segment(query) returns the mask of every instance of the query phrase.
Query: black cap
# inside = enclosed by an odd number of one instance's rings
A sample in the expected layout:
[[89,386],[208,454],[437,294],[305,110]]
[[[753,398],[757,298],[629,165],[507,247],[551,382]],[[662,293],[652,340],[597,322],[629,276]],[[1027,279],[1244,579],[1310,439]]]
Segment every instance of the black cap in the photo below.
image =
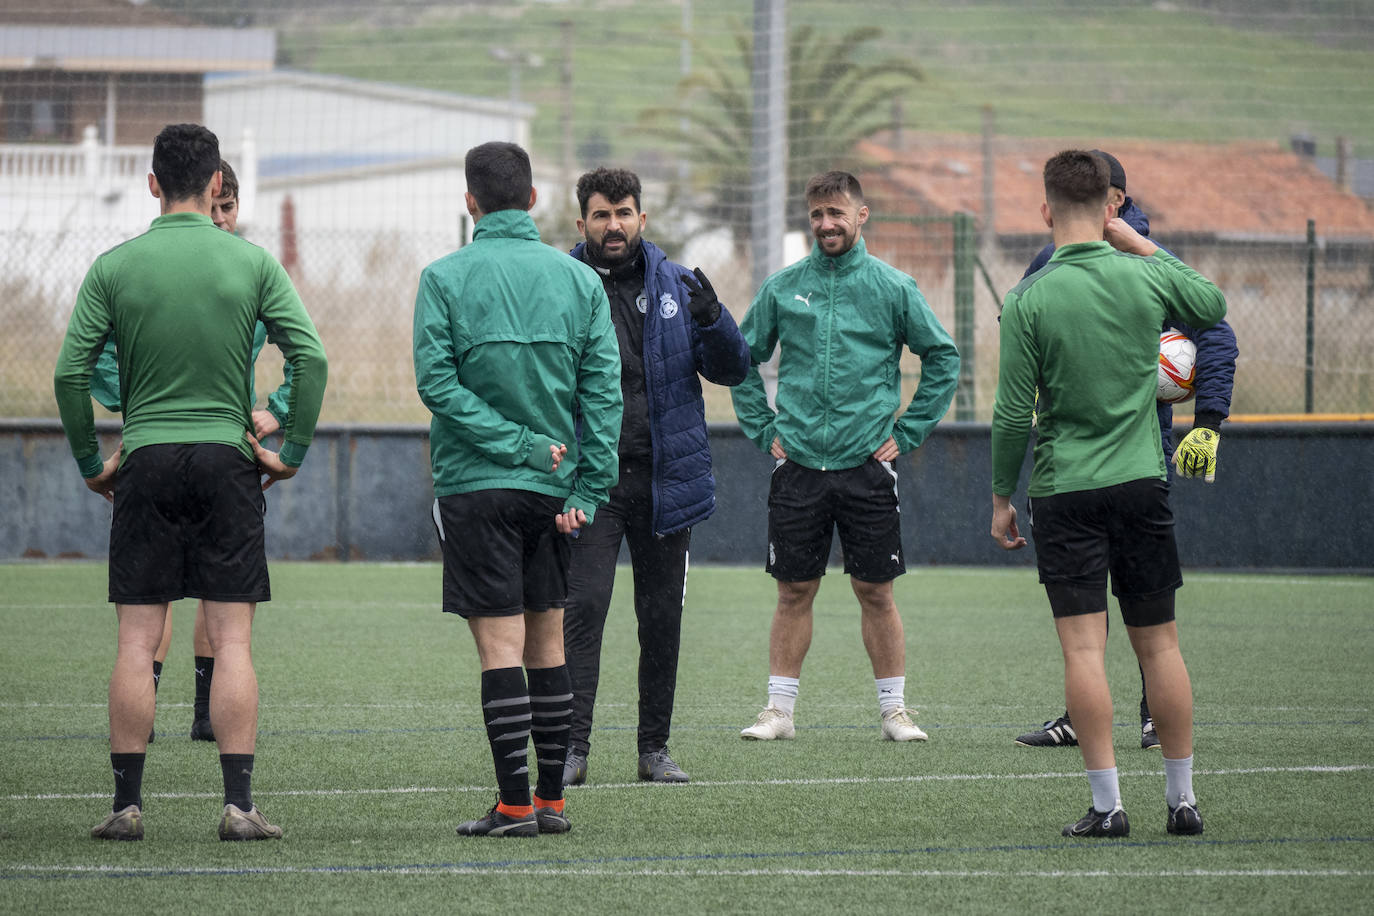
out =
[[1090,152],[1106,161],[1110,170],[1110,185],[1124,191],[1126,190],[1126,178],[1124,169],[1120,163],[1113,155],[1098,149],[1094,149]]

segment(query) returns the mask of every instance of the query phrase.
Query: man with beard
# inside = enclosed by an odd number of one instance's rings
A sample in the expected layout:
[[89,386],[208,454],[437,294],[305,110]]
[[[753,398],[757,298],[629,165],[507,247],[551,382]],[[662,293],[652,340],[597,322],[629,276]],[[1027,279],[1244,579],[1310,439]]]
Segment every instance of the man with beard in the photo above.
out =
[[[802,665],[811,642],[813,603],[830,553],[833,530],[838,529],[847,573],[861,609],[861,633],[872,664],[884,740],[926,740],[905,706],[905,645],[903,624],[893,599],[892,581],[904,572],[894,458],[919,447],[949,406],[958,380],[959,357],[952,340],[931,311],[913,279],[868,254],[860,232],[869,215],[858,180],[847,172],[831,171],[810,179],[805,192],[815,244],[809,256],[767,278],[741,324],[755,367],[781,348],[775,409],[769,405],[757,368],[731,395],[744,434],[778,461],[770,482],[767,569],[777,581],[778,601],[772,623],[767,705],[741,737],[754,740],[791,739],[795,734],[793,715]],[[920,382],[907,409],[898,417],[903,346],[921,357]]]
[[622,541],[629,543],[640,649],[639,674],[638,777],[657,782],[688,782],[688,776],[670,756],[667,746],[673,709],[691,528],[711,515],[716,503],[699,373],[715,384],[734,385],[743,380],[749,368],[749,353],[736,324],[699,267],[694,272],[667,259],[663,251],[641,236],[648,217],[642,210],[639,178],[628,170],[600,168],[582,175],[576,186],[581,215],[576,224],[585,241],[571,253],[595,269],[604,284],[619,345],[624,411],[618,449],[620,478],[593,523],[583,528],[573,546],[564,623],[565,647],[574,695],[571,735],[563,779],[566,786],[585,782],[602,641]]

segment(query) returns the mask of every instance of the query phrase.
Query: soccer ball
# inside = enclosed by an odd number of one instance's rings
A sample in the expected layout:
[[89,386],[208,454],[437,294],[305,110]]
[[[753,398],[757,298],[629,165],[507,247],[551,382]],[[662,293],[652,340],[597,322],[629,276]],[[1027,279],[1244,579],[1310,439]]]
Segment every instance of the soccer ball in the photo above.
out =
[[1176,330],[1166,330],[1160,334],[1157,400],[1172,404],[1186,401],[1194,397],[1196,347],[1192,340]]

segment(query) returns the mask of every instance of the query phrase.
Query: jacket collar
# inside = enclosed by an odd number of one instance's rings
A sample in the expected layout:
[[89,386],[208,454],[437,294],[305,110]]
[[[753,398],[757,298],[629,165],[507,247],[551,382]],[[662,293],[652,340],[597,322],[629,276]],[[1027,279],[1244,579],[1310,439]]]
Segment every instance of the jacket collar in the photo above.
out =
[[[647,239],[641,239],[640,257],[643,263],[646,277],[655,275],[659,265],[666,259],[665,253],[659,248]],[[572,256],[586,263],[585,253],[586,241],[577,243],[570,252]]]
[[213,225],[211,218],[204,214],[192,211],[180,211],[174,213],[162,214],[155,218],[150,225],[150,228],[164,228],[174,226]]
[[858,267],[867,257],[865,241],[861,235],[853,247],[848,251],[837,257],[832,257],[823,253],[818,242],[814,243],[809,257],[818,269],[826,271],[837,271],[841,273],[847,273]]
[[1109,253],[1115,250],[1111,244],[1104,240],[1098,241],[1073,243],[1057,247],[1051,258],[1052,262],[1059,262],[1076,260],[1088,257],[1095,257],[1104,253]]
[[527,210],[507,209],[484,214],[477,223],[473,235],[474,241],[483,238],[514,238],[540,241],[539,232]]

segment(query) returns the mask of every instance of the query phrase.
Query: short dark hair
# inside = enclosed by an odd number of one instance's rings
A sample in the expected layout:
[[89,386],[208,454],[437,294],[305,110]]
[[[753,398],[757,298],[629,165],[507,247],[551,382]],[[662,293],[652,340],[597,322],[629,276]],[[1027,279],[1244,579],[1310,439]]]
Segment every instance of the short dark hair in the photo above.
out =
[[153,147],[152,169],[163,197],[169,203],[196,197],[204,193],[215,172],[219,170],[221,161],[217,136],[202,125],[185,123],[168,125],[158,134]]
[[219,171],[222,173],[222,181],[220,197],[229,197],[238,198],[239,190],[239,184],[237,180],[236,175],[228,162],[221,158]]
[[864,203],[863,191],[857,178],[848,172],[835,170],[819,174],[808,180],[805,189],[805,198],[809,205],[810,201],[841,195],[846,195],[861,207]]
[[1073,208],[1082,208],[1099,205],[1105,205],[1110,181],[1110,166],[1103,158],[1090,152],[1081,150],[1064,150],[1047,160],[1043,172],[1046,199],[1052,208],[1066,206]]
[[613,169],[601,167],[583,174],[577,181],[576,192],[582,218],[586,218],[590,198],[595,194],[600,193],[612,204],[618,203],[628,197],[633,197],[636,210],[641,210],[641,182],[634,172],[624,169]]
[[516,143],[493,141],[476,146],[468,151],[465,158],[465,174],[468,192],[473,195],[483,214],[508,209],[528,210],[532,183],[532,170],[528,153]]

